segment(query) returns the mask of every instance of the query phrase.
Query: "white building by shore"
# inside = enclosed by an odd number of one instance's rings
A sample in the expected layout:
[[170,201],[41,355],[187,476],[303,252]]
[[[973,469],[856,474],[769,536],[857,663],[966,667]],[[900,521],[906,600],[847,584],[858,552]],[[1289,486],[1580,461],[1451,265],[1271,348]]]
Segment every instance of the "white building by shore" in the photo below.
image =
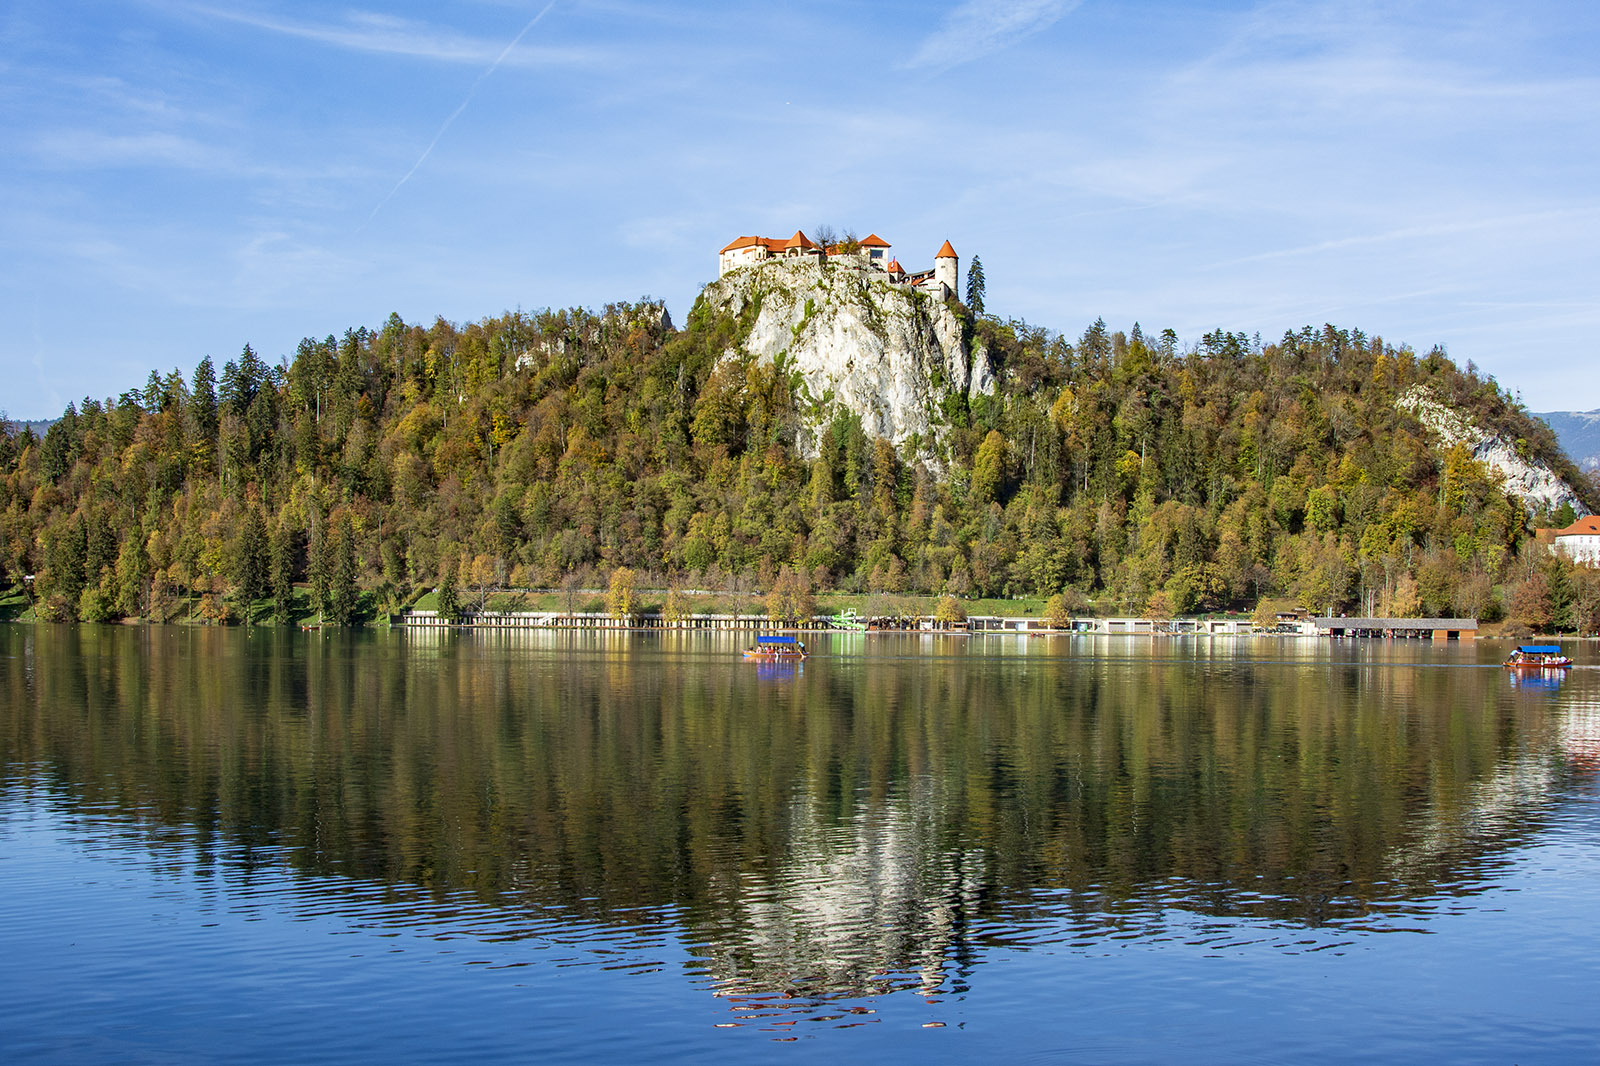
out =
[[1552,550],[1576,563],[1591,566],[1600,565],[1600,516],[1588,516],[1578,519],[1567,527],[1554,531]]

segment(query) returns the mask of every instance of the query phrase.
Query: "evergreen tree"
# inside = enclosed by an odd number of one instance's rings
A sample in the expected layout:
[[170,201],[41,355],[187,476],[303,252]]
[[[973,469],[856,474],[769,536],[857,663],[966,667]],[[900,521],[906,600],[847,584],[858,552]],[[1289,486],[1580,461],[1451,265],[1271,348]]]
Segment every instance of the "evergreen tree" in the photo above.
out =
[[150,578],[148,557],[137,527],[124,539],[116,564],[116,596],[115,607],[118,613],[126,617],[139,617],[144,611]]
[[357,573],[355,533],[349,514],[342,512],[333,524],[330,541],[332,564],[328,593],[329,612],[333,623],[342,626],[349,626],[356,617],[359,597]]
[[279,521],[272,532],[269,553],[270,589],[273,601],[273,614],[279,621],[288,622],[292,617],[293,605],[294,535],[291,525],[286,521]]
[[98,507],[87,515],[83,524],[85,531],[85,550],[84,581],[86,585],[97,585],[108,568],[114,567],[119,548],[118,531],[115,520],[106,508]]
[[456,566],[446,565],[441,568],[442,572],[436,591],[436,610],[439,616],[453,622],[461,617],[461,606],[457,589],[455,576]]
[[232,566],[232,577],[241,607],[241,611],[247,623],[253,620],[254,603],[266,594],[269,571],[269,544],[265,521],[259,506],[251,505],[246,508],[244,519],[234,543]]
[[1578,588],[1573,576],[1573,567],[1564,557],[1552,555],[1544,567],[1550,603],[1550,622],[1557,629],[1576,628],[1578,620],[1575,608],[1577,600]]
[[966,287],[966,302],[973,315],[981,317],[984,313],[985,280],[981,260],[975,255],[969,266]]
[[191,392],[191,408],[197,442],[208,447],[215,436],[218,424],[216,384],[213,362],[207,355],[196,367]]
[[307,575],[309,579],[311,608],[317,614],[319,622],[324,620],[329,607],[329,595],[334,565],[326,517],[314,514],[309,533],[308,546]]
[[76,604],[86,583],[87,535],[81,515],[75,513],[51,538],[48,555],[50,571],[49,589],[62,595],[69,604]]
[[186,430],[189,435],[190,456],[186,456],[195,472],[210,472],[212,459],[216,452],[216,430],[219,426],[216,411],[216,373],[211,366],[211,356],[207,355],[195,369],[194,387],[189,391],[189,416],[186,420]]

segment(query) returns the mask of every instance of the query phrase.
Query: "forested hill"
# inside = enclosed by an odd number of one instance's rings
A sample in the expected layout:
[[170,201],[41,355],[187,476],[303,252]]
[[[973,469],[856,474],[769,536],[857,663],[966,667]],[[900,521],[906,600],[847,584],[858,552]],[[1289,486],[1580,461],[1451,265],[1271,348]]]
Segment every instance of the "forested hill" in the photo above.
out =
[[698,303],[683,330],[673,331],[659,305],[644,303],[416,326],[393,316],[379,327],[305,342],[275,366],[248,349],[218,369],[206,358],[191,373],[152,373],[144,388],[71,406],[43,437],[12,429],[0,441],[0,502],[6,583],[28,573],[43,617],[169,617],[190,594],[212,618],[288,613],[292,583],[309,583],[317,607],[347,621],[362,602],[397,607],[448,572],[466,586],[602,585],[613,568],[632,567],[650,582],[712,588],[736,579],[763,590],[787,569],[814,588],[1065,596],[1120,610],[1165,612],[1247,607],[1263,595],[1294,596],[1311,609],[1492,615],[1534,571],[1518,559],[1529,518],[1462,445],[1444,452],[1396,399],[1416,386],[1580,484],[1549,430],[1478,373],[1353,331],[1309,328],[1267,345],[1220,331],[1181,351],[1170,331],[1156,339],[1095,324],[1074,341],[1021,323],[960,314],[968,342],[985,350],[996,375],[994,395],[950,396],[937,432],[902,451],[863,432],[859,416],[813,402],[781,360],[740,354],[755,308],[735,318]]

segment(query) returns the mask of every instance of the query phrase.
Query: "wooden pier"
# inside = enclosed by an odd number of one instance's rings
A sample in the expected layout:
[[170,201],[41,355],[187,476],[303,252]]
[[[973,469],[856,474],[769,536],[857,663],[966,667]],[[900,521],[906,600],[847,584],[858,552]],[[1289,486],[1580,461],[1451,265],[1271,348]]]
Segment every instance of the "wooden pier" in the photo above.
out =
[[[390,619],[397,628],[435,630],[461,628],[479,630],[626,630],[756,632],[777,628],[808,631],[841,631],[832,615],[815,615],[797,625],[775,623],[763,614],[727,614],[697,613],[670,620],[655,612],[626,619],[601,612],[525,611],[512,612],[470,611],[453,620],[427,610],[410,610]],[[929,616],[901,616],[861,619],[872,631],[933,632],[981,636],[1071,634],[1150,636],[1188,635],[1207,636],[1247,636],[1257,632],[1248,617],[1210,618],[1075,617],[1059,628],[1042,618],[974,615],[959,623],[942,623]],[[1289,635],[1322,636],[1376,636],[1471,640],[1477,636],[1476,619],[1366,619],[1318,618],[1299,623]]]
[[[453,620],[439,615],[437,611],[413,610],[394,616],[391,623],[397,627],[425,629],[464,628],[494,630],[559,629],[600,630],[641,630],[755,631],[772,629],[776,625],[764,615],[696,614],[669,621],[659,614],[647,614],[631,618],[623,618],[600,612],[495,612],[491,611],[467,612]],[[817,616],[794,628],[811,630],[832,628],[831,620],[824,616]]]

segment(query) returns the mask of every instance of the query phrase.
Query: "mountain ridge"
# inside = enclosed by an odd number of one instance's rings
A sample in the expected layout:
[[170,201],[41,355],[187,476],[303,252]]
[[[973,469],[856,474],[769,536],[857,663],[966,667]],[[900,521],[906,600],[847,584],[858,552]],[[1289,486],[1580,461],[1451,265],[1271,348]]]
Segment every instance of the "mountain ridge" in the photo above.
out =
[[1555,433],[1564,451],[1584,471],[1600,471],[1600,409],[1590,411],[1547,412],[1535,415],[1548,424]]

